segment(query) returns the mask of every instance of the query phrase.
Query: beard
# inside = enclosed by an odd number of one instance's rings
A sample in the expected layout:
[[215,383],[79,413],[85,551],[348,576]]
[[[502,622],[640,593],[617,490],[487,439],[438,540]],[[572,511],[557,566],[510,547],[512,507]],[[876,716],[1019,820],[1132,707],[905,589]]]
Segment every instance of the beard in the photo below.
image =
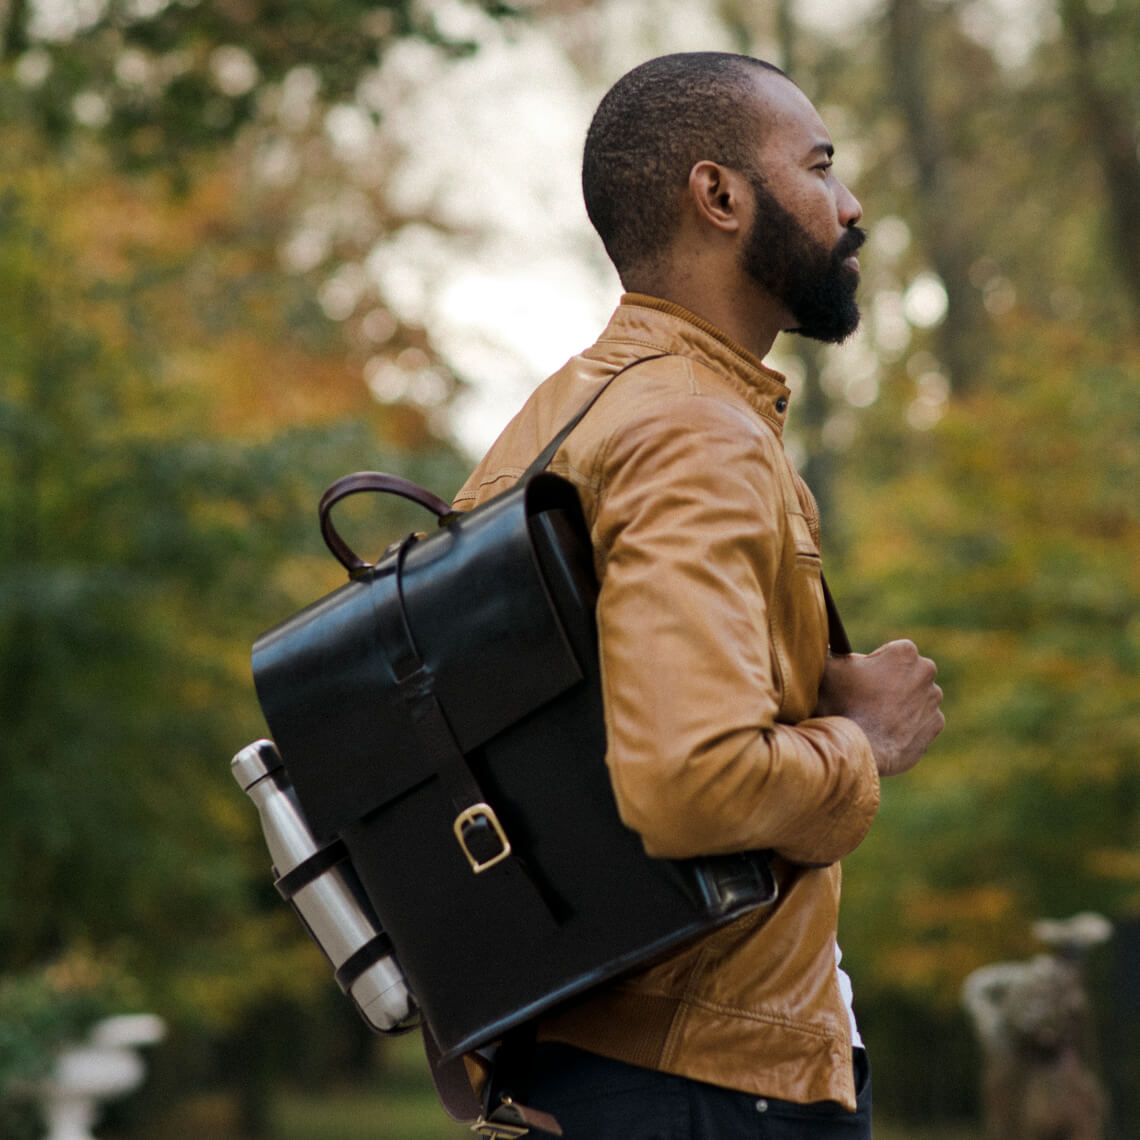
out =
[[832,250],[815,240],[772,194],[758,175],[750,177],[756,203],[754,221],[742,252],[742,265],[753,280],[783,304],[796,322],[789,331],[826,343],[838,344],[847,339],[858,326],[861,315],[855,298],[859,277],[842,263],[860,248],[866,239],[865,231],[851,225]]

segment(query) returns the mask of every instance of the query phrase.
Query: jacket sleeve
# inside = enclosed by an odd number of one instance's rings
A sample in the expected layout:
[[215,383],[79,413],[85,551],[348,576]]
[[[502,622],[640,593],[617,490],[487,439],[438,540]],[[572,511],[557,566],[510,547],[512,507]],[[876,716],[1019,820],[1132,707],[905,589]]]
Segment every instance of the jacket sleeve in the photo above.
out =
[[764,423],[718,399],[689,395],[624,422],[602,455],[594,530],[602,573],[598,613],[610,772],[621,817],[639,834],[649,855],[675,858],[769,847],[794,863],[832,863],[858,846],[878,809],[879,781],[868,741],[855,722],[840,716],[779,723],[780,691],[769,628],[772,600],[789,572],[783,499],[776,463],[786,463],[776,438]]

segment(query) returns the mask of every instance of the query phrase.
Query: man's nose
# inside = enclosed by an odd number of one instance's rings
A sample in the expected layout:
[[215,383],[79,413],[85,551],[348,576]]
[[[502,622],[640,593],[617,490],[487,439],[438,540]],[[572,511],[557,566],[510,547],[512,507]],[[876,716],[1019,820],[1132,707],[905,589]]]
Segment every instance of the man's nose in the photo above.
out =
[[840,190],[837,200],[840,224],[845,228],[858,224],[862,217],[863,212],[861,205],[846,185],[840,182]]

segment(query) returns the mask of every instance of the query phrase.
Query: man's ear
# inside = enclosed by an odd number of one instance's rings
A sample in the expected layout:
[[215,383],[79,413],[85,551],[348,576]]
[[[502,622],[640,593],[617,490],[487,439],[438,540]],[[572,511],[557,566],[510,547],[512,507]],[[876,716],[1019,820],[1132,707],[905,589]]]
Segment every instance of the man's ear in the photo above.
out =
[[743,224],[742,210],[745,205],[744,190],[746,183],[740,173],[715,162],[705,160],[695,164],[690,172],[688,183],[688,194],[700,218],[725,233],[737,232]]

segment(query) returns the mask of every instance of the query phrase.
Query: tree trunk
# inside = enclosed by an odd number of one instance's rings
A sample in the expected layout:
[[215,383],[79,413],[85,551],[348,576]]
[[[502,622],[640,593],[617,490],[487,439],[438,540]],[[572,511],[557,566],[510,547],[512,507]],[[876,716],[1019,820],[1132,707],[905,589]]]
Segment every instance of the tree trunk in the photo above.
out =
[[1137,215],[1140,210],[1140,161],[1135,128],[1127,112],[1128,103],[1105,89],[1098,74],[1096,56],[1098,39],[1095,19],[1084,0],[1062,0],[1061,16],[1073,64],[1073,86],[1087,125],[1087,134],[1103,173],[1108,197],[1108,229],[1110,241],[1124,285],[1132,295],[1132,311],[1140,310],[1140,229],[1137,225]]
[[981,311],[978,292],[970,283],[969,270],[973,257],[968,236],[962,233],[958,222],[943,136],[930,110],[927,77],[933,73],[924,49],[930,40],[923,5],[915,0],[889,0],[886,15],[887,68],[891,92],[903,118],[909,150],[916,166],[918,237],[946,290],[949,304],[946,318],[938,330],[937,349],[958,393],[967,392],[976,382],[987,354],[989,337]]

